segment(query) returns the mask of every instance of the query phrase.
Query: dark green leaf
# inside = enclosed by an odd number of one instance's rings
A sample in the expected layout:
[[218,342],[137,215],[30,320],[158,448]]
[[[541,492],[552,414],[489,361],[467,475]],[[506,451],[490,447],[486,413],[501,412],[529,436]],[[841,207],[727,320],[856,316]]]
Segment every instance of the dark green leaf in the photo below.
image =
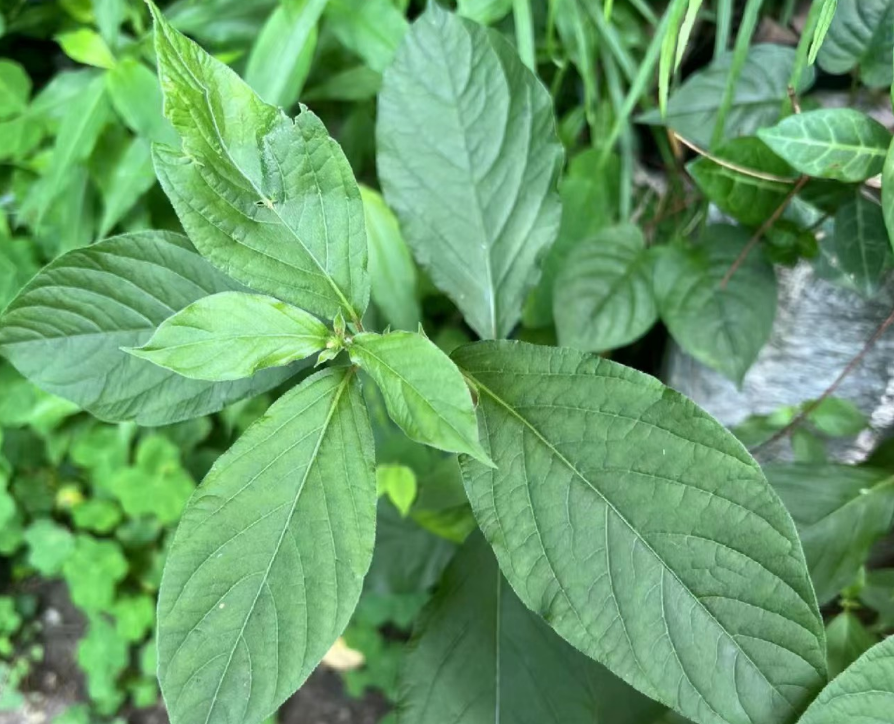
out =
[[703,724],[760,722],[767,724],[790,722],[825,682],[825,648],[821,622],[794,524],[756,464],[727,430],[687,399],[648,376],[592,355],[513,342],[484,342],[458,349],[453,358],[478,389],[480,427],[497,468],[492,470],[461,456],[465,486],[480,525],[497,554],[501,569],[520,598],[572,644],[648,696]]
[[532,73],[523,66],[511,45],[501,35],[444,11],[435,2],[412,27],[385,76],[378,107],[378,167],[386,199],[401,220],[403,231],[418,260],[427,267],[435,284],[453,299],[472,328],[483,338],[505,337],[519,321],[524,298],[538,279],[537,258],[555,239],[561,210],[554,189],[563,154],[555,134],[551,97]]
[[628,224],[609,228],[573,248],[555,284],[555,315],[559,344],[586,351],[599,352],[625,346],[645,334],[657,320],[658,314],[652,288],[652,256],[647,250],[643,236],[637,227]]
[[848,203],[842,206],[836,214],[833,233],[821,241],[824,253],[831,257],[831,262],[845,277],[848,284],[866,298],[871,298],[878,290],[893,261],[891,245],[885,225],[884,215],[880,206],[857,192]]
[[881,471],[842,465],[798,465],[768,465],[766,474],[795,520],[805,553],[819,603],[825,604],[835,597],[843,587],[851,583],[868,556],[870,546],[891,527],[894,516],[894,478]]
[[816,110],[790,116],[773,127],[760,129],[757,134],[775,152],[800,172],[810,176],[854,183],[863,181],[882,172],[886,154],[892,138],[886,128],[865,114],[850,108]]
[[231,69],[207,55],[194,43],[175,31],[156,10],[156,48],[165,101],[165,112],[181,136],[182,150],[154,147],[157,175],[192,241],[205,257],[239,281],[331,320],[341,309],[351,320],[358,320],[367,306],[369,291],[365,229],[359,190],[345,156],[314,114],[305,109],[293,120],[260,99]]
[[836,677],[874,645],[878,642],[877,638],[868,631],[854,613],[846,609],[829,622],[826,632],[828,669],[830,679]]
[[328,27],[342,44],[362,58],[371,69],[381,73],[390,65],[396,51],[408,29],[407,20],[392,0],[329,0],[326,9],[326,19]]
[[242,289],[198,256],[184,237],[166,232],[143,232],[113,238],[65,255],[45,268],[10,305],[0,320],[0,350],[25,376],[45,390],[74,401],[103,420],[133,420],[144,425],[165,424],[213,412],[236,400],[263,392],[287,378],[295,370],[271,370],[247,381],[214,384],[189,380],[120,351],[122,346],[139,346],[149,339],[156,327],[175,312],[210,293]]
[[522,604],[498,568],[494,555],[478,532],[470,537],[445,573],[436,596],[423,613],[403,664],[398,702],[398,724],[483,724],[519,724],[526,721],[541,724],[571,724],[606,721],[615,724],[639,724],[652,720],[664,707],[637,694],[597,663],[590,660],[559,638],[546,624]]
[[723,282],[750,239],[746,231],[738,227],[715,225],[708,227],[696,246],[672,245],[660,256],[656,267],[655,290],[661,316],[674,338],[686,352],[705,364],[721,372],[739,384],[769,337],[775,316],[777,296],[774,268],[762,257],[760,250],[752,250],[723,287]]
[[894,47],[894,2],[890,0],[839,0],[837,9],[817,58],[819,66],[825,71],[835,74],[846,74],[859,67],[860,78],[868,87],[880,88],[891,85],[894,74],[892,70],[892,51]]
[[357,603],[374,545],[376,492],[372,435],[355,374],[348,369],[332,369],[315,374],[275,403],[216,464],[190,502],[176,533],[164,572],[159,601],[159,676],[172,724],[190,724],[194,722],[258,724],[301,685],[346,626]]
[[152,162],[149,140],[137,137],[131,139],[116,157],[111,159],[112,165],[97,181],[103,196],[103,212],[98,233],[101,238],[105,237],[114,227],[133,207],[144,193],[148,191],[155,183],[155,175]]

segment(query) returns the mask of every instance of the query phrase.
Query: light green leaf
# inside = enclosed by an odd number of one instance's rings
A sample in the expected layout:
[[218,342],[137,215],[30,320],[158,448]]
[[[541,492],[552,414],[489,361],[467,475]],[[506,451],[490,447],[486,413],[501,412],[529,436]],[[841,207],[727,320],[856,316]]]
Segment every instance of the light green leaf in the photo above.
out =
[[811,704],[800,720],[799,724],[889,724],[894,723],[894,648],[894,637],[889,637],[869,650],[828,685]]
[[325,15],[327,26],[345,47],[357,54],[373,70],[381,73],[391,64],[396,51],[408,29],[408,21],[392,0],[329,0]]
[[5,59],[0,59],[0,120],[4,120],[20,114],[25,111],[30,96],[32,85],[30,78],[23,66],[13,60]]
[[26,377],[46,391],[70,399],[102,419],[116,421],[132,420],[146,426],[167,424],[216,411],[237,400],[259,394],[288,378],[295,370],[270,370],[246,381],[214,384],[189,380],[119,350],[123,346],[139,346],[149,339],[156,327],[175,312],[206,295],[242,288],[199,257],[182,235],[154,231],[119,236],[70,253],[50,264],[22,290],[0,319],[0,350]]
[[330,138],[319,118],[305,108],[293,121],[276,108],[264,103],[231,69],[207,55],[200,47],[175,31],[155,9],[156,47],[167,115],[182,138],[182,151],[156,145],[154,152],[157,174],[190,238],[203,255],[228,274],[257,290],[290,302],[328,320],[341,309],[350,320],[359,320],[368,303],[369,283],[366,271],[367,256],[362,203],[355,179],[341,148]]
[[708,226],[703,236],[695,246],[674,245],[664,249],[656,264],[655,291],[660,313],[673,337],[686,352],[705,364],[721,372],[735,382],[740,383],[770,336],[776,311],[777,289],[774,269],[762,256],[759,249],[752,250],[723,287],[723,281],[749,241],[748,233],[743,228],[724,225]]
[[564,154],[556,136],[550,94],[520,61],[514,48],[500,35],[443,10],[435,2],[414,24],[385,75],[379,99],[377,132],[379,173],[386,200],[398,215],[408,243],[435,283],[453,299],[472,328],[483,338],[506,337],[518,322],[525,297],[539,277],[538,258],[556,238],[561,210],[554,188]]
[[376,494],[372,435],[356,377],[349,369],[331,368],[314,375],[278,400],[217,462],[193,498],[177,530],[165,568],[159,600],[159,676],[172,724],[240,722],[254,724],[263,720],[300,686],[344,629],[356,605],[374,546]]
[[149,141],[143,138],[131,138],[116,158],[109,159],[112,164],[106,173],[98,178],[97,182],[103,197],[103,211],[98,236],[103,239],[125,215],[130,211],[140,198],[145,193],[156,183]]
[[141,595],[136,596],[126,596],[119,599],[113,607],[113,614],[116,620],[116,627],[118,635],[130,642],[139,642],[152,630],[155,620],[155,604],[152,596]]
[[108,533],[116,527],[121,520],[121,512],[117,505],[112,501],[98,498],[85,501],[75,506],[72,510],[72,517],[74,524],[78,528],[103,534]]
[[450,452],[463,452],[487,463],[488,459],[478,440],[478,429],[471,394],[462,375],[447,355],[425,336],[415,333],[398,331],[383,335],[366,333],[355,335],[349,349],[352,362],[369,374],[382,392],[390,418],[413,440]]
[[821,605],[831,601],[843,587],[851,583],[868,556],[869,549],[876,540],[890,529],[894,515],[894,478],[884,472],[870,468],[824,464],[768,465],[764,471],[794,519],[802,542],[818,599]]
[[816,406],[811,408],[807,415],[808,420],[819,430],[827,435],[834,437],[846,437],[856,435],[869,426],[869,422],[867,418],[851,400],[833,397],[827,397],[820,401]]
[[885,158],[892,137],[885,127],[865,114],[850,108],[816,110],[790,116],[771,128],[760,129],[757,134],[770,148],[800,172],[810,176],[848,182],[861,182],[882,172]]
[[115,66],[115,58],[102,36],[87,27],[58,34],[55,38],[67,56],[76,62],[107,69]]
[[[778,45],[758,44],[750,48],[735,91],[731,107],[726,119],[723,140],[752,135],[760,128],[773,124],[778,120],[783,103],[788,98],[788,84],[795,58],[795,49]],[[729,76],[733,58],[732,52],[727,52],[704,69],[692,74],[669,99],[666,119],[662,117],[657,109],[642,115],[638,120],[653,125],[666,125],[690,141],[706,149],[711,145],[711,137]],[[801,94],[812,85],[814,73],[809,68],[803,75],[797,91]]]
[[379,193],[361,185],[361,189],[369,247],[369,269],[372,299],[381,311],[387,322],[395,328],[411,331],[416,330],[421,322],[421,310],[417,292],[417,272],[396,218]]
[[379,496],[387,495],[402,516],[406,517],[412,506],[417,494],[417,482],[413,470],[403,465],[388,464],[376,466],[376,478],[377,492]]
[[536,722],[540,724],[574,724],[586,722],[610,722],[614,724],[640,724],[654,720],[664,707],[643,697],[562,640],[519,600],[497,566],[496,559],[479,532],[470,537],[446,571],[435,596],[423,612],[401,670],[397,724],[463,724]]
[[270,16],[253,45],[248,59],[244,79],[266,102],[276,106],[288,108],[298,100],[310,69],[316,47],[317,37],[317,24],[328,0],[289,0],[280,4]]
[[894,74],[892,70],[892,51],[894,47],[894,2],[890,0],[839,0],[837,9],[817,58],[819,66],[828,73],[845,74],[859,67],[860,80],[866,85],[873,88],[882,88],[891,85]]
[[336,101],[362,101],[374,98],[381,89],[382,75],[362,65],[333,74],[317,85],[313,86],[303,93],[303,97],[308,103],[327,100]]
[[[704,156],[688,165],[687,169],[696,184],[706,197],[720,209],[745,225],[757,227],[766,222],[784,202],[797,178],[792,168],[769,149],[765,143],[755,137],[742,137],[728,142],[718,149],[715,155],[723,164]],[[757,172],[765,176],[760,177],[746,171]]]
[[885,224],[884,214],[879,204],[866,198],[860,192],[855,192],[852,198],[839,209],[835,216],[833,232],[821,241],[824,253],[832,257],[834,266],[845,276],[848,284],[864,297],[871,298],[878,290],[886,274],[892,266],[892,250]]
[[118,634],[113,625],[100,616],[91,616],[87,635],[79,641],[77,652],[78,664],[86,674],[88,695],[100,712],[109,715],[114,713],[123,701],[124,697],[117,682],[118,677],[128,665],[128,642]]
[[0,311],[8,304],[31,277],[39,271],[34,243],[27,239],[13,239],[5,238],[0,232]]
[[624,346],[643,336],[659,318],[652,288],[652,256],[647,250],[643,236],[637,227],[628,224],[609,228],[572,249],[555,284],[555,315],[559,344],[585,351],[600,352]]
[[307,312],[270,297],[238,292],[222,292],[196,301],[163,322],[143,347],[126,349],[129,353],[192,379],[215,381],[235,380],[251,376],[261,369],[283,366],[308,357],[324,349],[330,333],[326,326]]
[[808,57],[808,63],[812,65],[815,61],[831,25],[837,8],[838,0],[821,0],[823,4],[821,9],[810,45]]
[[114,47],[118,41],[118,36],[121,25],[124,21],[128,12],[127,0],[92,0],[93,9],[97,25],[102,37],[109,46]]
[[173,128],[162,112],[162,98],[160,85],[157,76],[143,64],[133,59],[124,59],[105,75],[106,85],[109,98],[116,112],[127,126],[137,135],[148,140],[172,144],[176,143],[177,137]]
[[504,18],[512,8],[512,0],[458,0],[457,5],[457,10],[458,14],[473,21],[482,25],[491,25]]
[[574,646],[647,695],[700,724],[790,723],[825,682],[825,649],[822,625],[793,522],[757,466],[734,436],[692,402],[648,376],[591,354],[513,342],[482,342],[455,351],[454,360],[477,387],[479,424],[497,468],[489,469],[461,455],[460,461],[467,492],[480,526],[496,552],[501,570],[523,602]]
[[24,539],[29,549],[28,558],[28,563],[43,576],[48,577],[58,574],[66,560],[72,555],[75,547],[75,540],[70,532],[47,518],[35,520],[24,532]]
[[128,563],[117,543],[110,540],[99,540],[83,533],[76,536],[74,552],[63,562],[62,573],[67,583],[72,602],[87,613],[109,611],[115,597],[116,584],[126,577],[128,570]]
[[848,610],[844,610],[828,623],[826,631],[828,668],[830,679],[836,677],[874,645],[878,642],[877,637],[872,634],[864,627],[859,618]]

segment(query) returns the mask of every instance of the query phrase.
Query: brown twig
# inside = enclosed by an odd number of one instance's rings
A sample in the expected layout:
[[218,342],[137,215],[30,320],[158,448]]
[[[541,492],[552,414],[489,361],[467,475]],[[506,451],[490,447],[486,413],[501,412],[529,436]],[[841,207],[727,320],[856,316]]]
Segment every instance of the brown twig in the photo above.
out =
[[810,178],[806,176],[801,176],[782,202],[757,230],[740,253],[720,282],[719,289],[724,290],[731,278],[746,259],[749,254],[767,232],[780,218],[792,200],[803,188]]
[[783,439],[789,435],[825,400],[832,395],[844,380],[860,363],[885,332],[894,322],[894,309],[875,331],[863,347],[850,361],[836,378],[823,392],[818,398],[807,404],[795,418],[787,425],[765,441],[761,443],[751,450],[753,454]]

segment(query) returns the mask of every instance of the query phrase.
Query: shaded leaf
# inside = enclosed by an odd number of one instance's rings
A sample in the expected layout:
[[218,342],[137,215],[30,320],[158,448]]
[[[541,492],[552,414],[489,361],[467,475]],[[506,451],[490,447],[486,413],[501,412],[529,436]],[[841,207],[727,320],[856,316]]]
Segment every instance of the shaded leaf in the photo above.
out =
[[133,59],[124,59],[105,75],[106,87],[112,106],[123,121],[136,135],[148,140],[171,144],[176,143],[177,136],[173,128],[162,112],[162,97],[158,77],[143,64]]
[[789,723],[825,682],[825,648],[821,622],[795,527],[758,466],[732,434],[691,402],[653,378],[592,355],[513,342],[483,342],[458,349],[453,358],[479,390],[479,424],[497,468],[492,470],[461,456],[465,486],[481,528],[496,551],[501,570],[524,603],[541,616],[565,639],[646,695],[703,724]]
[[869,87],[879,88],[891,85],[894,74],[892,70],[892,51],[894,47],[894,2],[890,0],[838,0],[838,6],[817,58],[819,66],[828,73],[845,74],[858,67],[861,81]]
[[458,0],[457,5],[457,10],[458,14],[482,25],[492,25],[506,16],[512,8],[512,0]]
[[864,627],[859,618],[848,610],[844,610],[829,622],[826,629],[828,667],[830,680],[836,677],[874,645],[878,642],[877,637],[873,635]]
[[537,259],[555,239],[561,210],[554,189],[562,158],[548,92],[520,61],[514,49],[501,35],[447,12],[434,3],[413,25],[386,74],[379,98],[377,136],[379,173],[386,200],[398,215],[407,240],[420,263],[428,269],[435,284],[453,299],[472,328],[483,338],[505,337],[519,321],[524,298],[539,276]]
[[325,14],[327,26],[343,45],[361,57],[371,69],[381,73],[391,64],[396,51],[408,29],[408,23],[403,14],[392,0],[328,0]]
[[832,258],[831,262],[844,276],[848,284],[865,297],[870,298],[877,292],[893,261],[891,246],[885,224],[884,214],[880,206],[858,192],[839,209],[835,216],[833,232],[821,241],[823,251]]

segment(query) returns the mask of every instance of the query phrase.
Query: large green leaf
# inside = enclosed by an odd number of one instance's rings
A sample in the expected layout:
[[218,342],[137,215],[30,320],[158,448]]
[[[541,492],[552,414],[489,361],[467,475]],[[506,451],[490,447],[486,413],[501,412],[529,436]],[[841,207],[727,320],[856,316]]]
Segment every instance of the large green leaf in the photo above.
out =
[[825,682],[825,655],[822,625],[794,524],[758,467],[734,436],[690,401],[650,377],[594,355],[511,342],[484,342],[457,349],[453,358],[479,391],[479,426],[497,469],[491,469],[461,455],[465,485],[478,522],[494,549],[503,572],[520,598],[569,642],[645,694],[701,724],[782,724],[791,721]]
[[366,307],[369,294],[366,242],[361,197],[348,162],[319,119],[306,108],[293,120],[263,101],[233,71],[173,29],[155,9],[156,47],[167,115],[182,138],[182,150],[155,146],[156,171],[189,237],[204,256],[239,281],[331,320],[340,309],[351,319],[358,321]]
[[829,684],[813,702],[800,720],[798,724],[894,724],[894,637],[889,637],[868,651]]
[[119,236],[67,254],[49,265],[25,287],[0,318],[0,351],[30,380],[47,391],[72,400],[102,419],[115,421],[132,420],[147,426],[165,424],[213,412],[239,399],[261,393],[287,378],[294,370],[269,370],[250,380],[214,384],[189,380],[119,350],[123,346],[138,346],[147,341],[156,327],[175,312],[206,295],[242,288],[205,262],[181,235],[154,231]]
[[222,723],[258,724],[300,686],[344,629],[356,605],[374,547],[376,498],[373,440],[355,372],[333,368],[314,375],[281,398],[219,459],[188,505],[168,556],[159,596],[159,677],[172,724]]
[[816,110],[790,116],[774,127],[760,129],[757,134],[772,150],[803,174],[846,182],[861,182],[882,172],[885,158],[892,137],[885,127],[865,114],[850,108]]
[[830,678],[836,677],[868,650],[878,641],[877,637],[870,633],[855,614],[846,609],[829,622],[826,632],[828,665]]
[[879,204],[856,192],[851,200],[840,208],[835,216],[833,233],[821,241],[824,252],[834,257],[834,266],[845,274],[848,282],[863,296],[869,298],[876,293],[892,264],[892,250],[885,224],[884,214]]
[[824,464],[769,465],[765,471],[770,481],[788,508],[797,525],[819,602],[825,604],[835,597],[841,589],[852,582],[867,559],[871,545],[891,528],[894,517],[894,478],[885,472],[869,468]]
[[590,660],[558,637],[545,623],[522,604],[500,572],[493,554],[480,532],[470,536],[445,573],[436,595],[422,614],[402,668],[398,706],[398,724],[622,724],[640,724],[654,720],[664,707],[639,695],[598,664]]
[[478,335],[485,338],[505,337],[518,322],[525,297],[539,276],[537,259],[555,239],[561,210],[554,189],[563,154],[555,133],[550,94],[521,62],[513,47],[499,34],[445,11],[434,2],[412,27],[385,76],[379,99],[377,134],[379,174],[388,204],[398,213],[407,240],[419,261],[428,269],[435,284],[452,298]]
[[705,364],[721,372],[739,384],[769,337],[775,316],[777,297],[776,278],[773,268],[763,257],[760,249],[752,250],[723,287],[723,282],[748,242],[748,233],[741,228],[723,225],[716,225],[708,227],[696,246],[674,245],[665,249],[656,266],[655,290],[661,316],[674,338],[686,352]]
[[417,274],[415,265],[402,235],[397,219],[380,194],[366,186],[361,188],[369,246],[369,270],[372,298],[388,323],[399,329],[416,330],[421,322],[421,311],[417,293]]
[[825,71],[835,74],[846,74],[859,66],[860,78],[865,85],[875,88],[880,88],[891,85],[894,74],[892,70],[892,51],[894,47],[894,2],[890,0],[838,0],[838,5],[822,46],[817,57],[818,64]]
[[253,376],[258,370],[286,365],[317,353],[325,347],[329,334],[327,327],[307,312],[270,297],[236,292],[222,292],[196,301],[164,321],[149,340],[142,347],[127,349],[132,354],[191,379],[214,381],[227,381]]
[[288,108],[297,101],[309,72],[317,42],[317,24],[328,0],[290,0],[280,4],[269,17],[253,46],[246,65],[245,80],[265,101],[273,105]]
[[723,163],[707,157],[701,157],[687,166],[687,170],[705,196],[721,210],[746,225],[757,227],[764,223],[783,203],[796,180],[793,169],[769,149],[765,143],[755,137],[744,137],[732,140],[717,149],[715,157]]
[[652,288],[652,256],[648,251],[642,234],[637,227],[627,224],[606,229],[592,238],[578,245],[571,251],[555,283],[555,315],[559,344],[586,351],[597,352],[614,349],[633,342],[647,332],[657,320],[658,313]]
[[351,360],[369,374],[381,390],[390,417],[411,439],[449,452],[464,452],[486,462],[488,458],[478,441],[478,429],[471,394],[460,372],[450,358],[425,336],[417,333],[397,331],[384,335],[365,333],[354,336],[350,348]]
[[[723,140],[752,135],[760,128],[773,124],[778,119],[788,92],[788,86],[795,57],[795,49],[778,45],[760,44],[751,47],[740,76],[726,121]],[[670,98],[666,118],[662,117],[657,109],[644,114],[639,120],[649,124],[666,125],[690,141],[704,148],[709,148],[718,112],[729,77],[734,55],[730,52],[721,56],[704,69],[692,74]],[[801,94],[813,84],[813,72],[809,69],[804,72],[798,90]]]

